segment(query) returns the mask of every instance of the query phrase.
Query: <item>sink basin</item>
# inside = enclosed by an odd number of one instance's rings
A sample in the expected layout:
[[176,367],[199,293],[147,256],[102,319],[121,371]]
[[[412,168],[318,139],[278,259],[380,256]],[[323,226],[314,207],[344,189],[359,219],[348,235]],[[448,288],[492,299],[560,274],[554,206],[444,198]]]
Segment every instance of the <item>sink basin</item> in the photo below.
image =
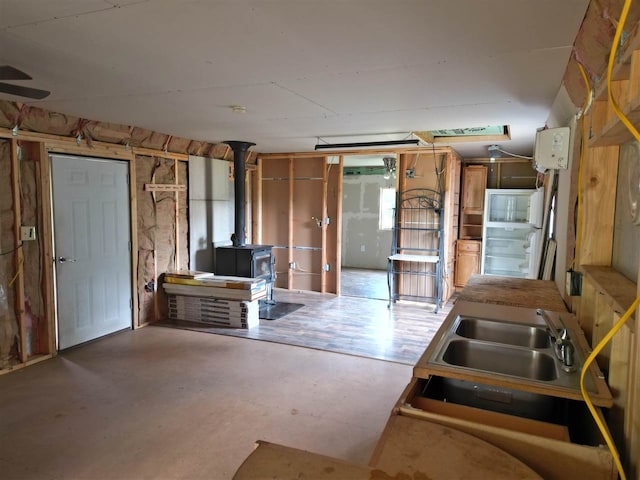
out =
[[[583,401],[580,385],[581,370],[588,351],[588,344],[574,316],[547,311],[547,319],[535,309],[459,301],[454,305],[429,346],[413,369],[414,376],[425,379],[435,376],[470,381],[475,392],[475,385],[490,385],[492,390],[478,387],[483,403],[489,395],[491,402],[503,402],[514,393],[504,394],[503,389],[507,387],[518,391]],[[610,407],[613,401],[603,381],[604,376],[593,363],[585,377],[585,388],[601,406]],[[561,351],[549,336],[547,325],[566,329],[575,349],[573,353],[573,370],[564,367]],[[538,399],[525,401],[537,409]],[[469,389],[464,386],[461,395]],[[501,389],[497,395],[496,388]]]
[[471,340],[452,340],[448,344],[442,357],[443,361],[451,365],[465,367],[483,371],[542,381],[552,381],[558,378],[555,359],[549,355],[535,350],[509,347],[502,344],[494,344],[479,342]]
[[544,329],[526,325],[514,324],[471,317],[460,317],[456,332],[457,335],[467,338],[503,344],[540,349],[550,347],[550,342],[549,335]]

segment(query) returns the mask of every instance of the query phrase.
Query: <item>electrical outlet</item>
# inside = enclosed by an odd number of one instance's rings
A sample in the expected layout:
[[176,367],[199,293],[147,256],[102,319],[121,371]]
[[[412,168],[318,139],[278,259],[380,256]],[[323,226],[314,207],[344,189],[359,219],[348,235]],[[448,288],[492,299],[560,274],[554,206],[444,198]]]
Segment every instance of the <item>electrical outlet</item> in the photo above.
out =
[[566,285],[565,283],[566,292],[571,296],[581,296],[582,280],[582,276],[581,272],[575,271],[571,269],[566,272]]
[[21,241],[32,241],[36,240],[36,227],[34,226],[21,226]]

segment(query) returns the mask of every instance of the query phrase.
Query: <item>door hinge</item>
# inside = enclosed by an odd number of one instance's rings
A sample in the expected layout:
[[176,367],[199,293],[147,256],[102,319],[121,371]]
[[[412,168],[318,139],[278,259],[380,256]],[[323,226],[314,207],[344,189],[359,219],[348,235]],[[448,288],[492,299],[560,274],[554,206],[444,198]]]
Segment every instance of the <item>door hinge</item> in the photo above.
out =
[[129,300],[129,306],[130,310],[133,310],[133,302],[131,298]]
[[130,240],[128,243],[128,246],[129,252],[132,252],[132,244]]

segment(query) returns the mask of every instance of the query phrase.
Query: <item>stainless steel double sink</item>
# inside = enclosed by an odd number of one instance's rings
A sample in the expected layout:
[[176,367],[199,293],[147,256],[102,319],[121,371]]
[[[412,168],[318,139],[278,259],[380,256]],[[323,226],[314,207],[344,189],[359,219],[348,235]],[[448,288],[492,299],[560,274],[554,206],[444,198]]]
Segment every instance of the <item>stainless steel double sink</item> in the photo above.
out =
[[[457,301],[414,369],[414,376],[427,382],[422,396],[499,412],[547,421],[555,421],[566,406],[568,401],[583,401],[580,389],[580,377],[584,361],[589,352],[588,343],[574,316],[567,312],[561,313],[495,304]],[[594,362],[585,376],[585,387],[590,393],[595,405],[609,407],[612,403],[611,394],[598,367]],[[572,343],[572,369],[558,355],[558,341]]]
[[[543,326],[514,323],[491,319],[459,315],[452,324],[450,330],[441,338],[440,347],[433,359],[434,363],[444,364],[501,375],[566,387],[579,389],[580,366],[584,360],[580,354],[575,355],[579,367],[576,372],[568,373],[562,370],[562,362],[556,357],[550,335]],[[585,380],[585,387],[593,389],[591,380],[588,376]]]

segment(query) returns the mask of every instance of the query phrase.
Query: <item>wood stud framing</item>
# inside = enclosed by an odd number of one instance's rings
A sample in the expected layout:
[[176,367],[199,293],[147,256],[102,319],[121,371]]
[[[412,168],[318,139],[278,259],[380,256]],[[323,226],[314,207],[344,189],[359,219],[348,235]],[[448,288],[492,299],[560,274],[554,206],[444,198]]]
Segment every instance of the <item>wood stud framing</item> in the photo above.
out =
[[54,296],[53,253],[51,241],[45,241],[52,238],[52,224],[51,215],[52,209],[50,193],[51,189],[50,180],[49,159],[45,144],[38,144],[38,158],[40,166],[40,175],[39,179],[41,196],[40,229],[40,235],[43,239],[41,256],[42,260],[42,289],[46,326],[46,335],[48,339],[47,348],[47,353],[51,354],[56,351],[55,326],[55,305]]
[[13,198],[14,216],[14,246],[15,250],[14,255],[15,276],[13,279],[13,283],[15,295],[15,312],[19,327],[20,343],[20,359],[23,363],[28,360],[27,349],[27,335],[25,319],[25,304],[23,267],[24,257],[22,249],[21,232],[21,204],[19,178],[19,170],[18,145],[16,139],[11,139],[11,181]]
[[[20,332],[20,362],[9,369],[0,371],[1,374],[28,366],[56,355],[54,287],[52,237],[53,229],[51,216],[52,210],[50,194],[51,190],[49,154],[53,152],[123,160],[129,162],[129,188],[131,244],[132,298],[132,328],[140,328],[138,308],[139,304],[137,291],[138,275],[137,203],[135,158],[137,154],[173,159],[175,179],[174,184],[164,185],[148,184],[150,191],[173,191],[176,199],[175,215],[177,220],[179,213],[179,194],[187,190],[185,185],[179,185],[178,167],[181,160],[189,160],[187,155],[142,148],[128,148],[122,145],[92,141],[91,145],[84,143],[78,146],[76,139],[19,130],[16,136],[8,129],[0,128],[0,138],[8,139],[11,144],[11,173],[12,195],[14,206],[14,244],[20,246],[20,203],[18,142],[24,142],[30,148],[39,167],[36,181],[41,197],[41,208],[36,222],[39,227],[38,237],[42,239],[41,249],[42,281],[41,286],[44,308],[44,324],[41,331],[43,339],[40,345],[40,350],[31,355],[27,355],[27,341],[24,306],[24,275],[21,270],[24,259],[22,249],[18,248],[14,254],[17,276],[15,281],[16,311]],[[180,229],[176,222],[175,238],[176,242],[175,266],[179,267]]]
[[[580,188],[583,195],[583,221],[581,250],[576,253],[576,263],[584,270],[582,296],[572,302],[582,326],[593,347],[620,317],[640,292],[640,278],[631,286],[616,277],[617,272],[605,270],[611,265],[613,245],[613,227],[617,182],[618,150],[620,145],[634,138],[618,118],[608,100],[605,74],[596,87],[595,102],[585,120],[589,136],[587,140]],[[608,371],[608,382],[614,396],[614,404],[608,423],[631,478],[640,478],[640,324],[638,320],[640,312],[635,311],[635,321],[631,318],[613,338],[611,343],[597,359]],[[637,27],[620,53],[613,71],[612,92],[621,109],[636,128],[640,125],[640,37]]]

